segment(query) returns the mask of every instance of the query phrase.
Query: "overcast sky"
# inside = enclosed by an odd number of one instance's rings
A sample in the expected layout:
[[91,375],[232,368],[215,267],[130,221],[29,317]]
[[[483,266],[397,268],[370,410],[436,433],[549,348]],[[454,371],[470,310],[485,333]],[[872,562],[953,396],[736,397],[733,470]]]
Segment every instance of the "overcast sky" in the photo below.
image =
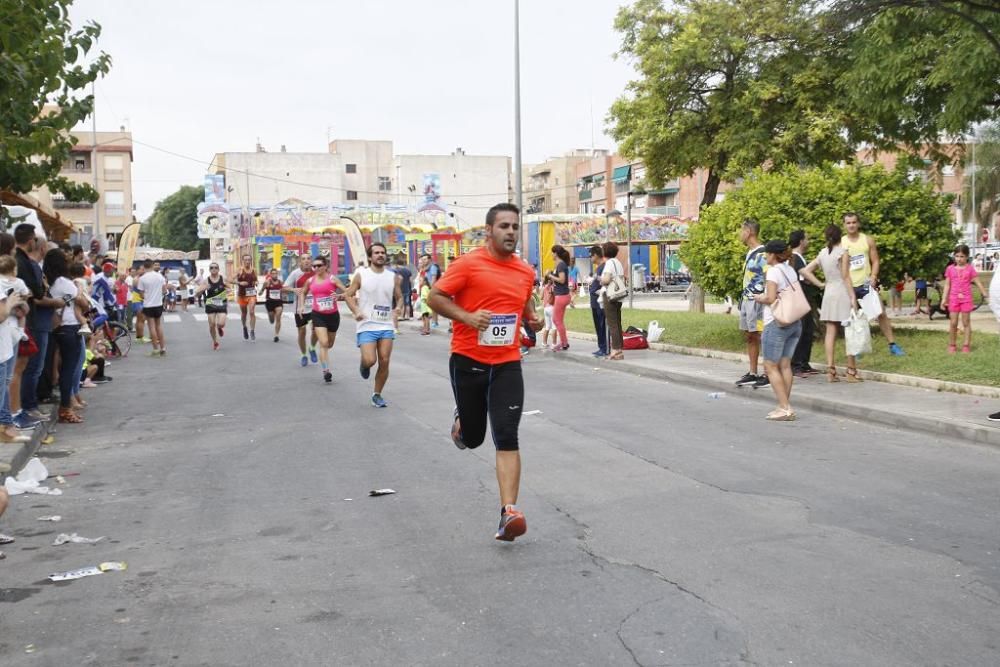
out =
[[[97,129],[111,131],[124,124],[135,139],[133,182],[138,219],[145,220],[159,200],[184,184],[199,184],[214,152],[253,150],[258,137],[268,151],[326,151],[327,138],[392,139],[396,154],[448,154],[460,145],[468,154],[513,155],[513,0],[331,0],[171,0],[76,0],[71,12],[75,25],[91,19],[103,25],[100,47],[114,58],[111,73],[97,84]],[[612,26],[619,0],[522,0],[521,5],[522,151],[526,165],[577,148],[614,148],[614,142],[604,133],[607,110],[631,76],[630,65],[612,57],[620,41]]]

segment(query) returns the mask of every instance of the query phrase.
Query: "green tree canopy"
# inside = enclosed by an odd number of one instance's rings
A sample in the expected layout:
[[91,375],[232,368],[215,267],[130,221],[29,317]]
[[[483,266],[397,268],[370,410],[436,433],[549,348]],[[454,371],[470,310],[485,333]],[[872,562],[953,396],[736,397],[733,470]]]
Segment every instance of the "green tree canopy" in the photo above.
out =
[[948,198],[935,193],[929,183],[909,179],[905,170],[887,171],[879,165],[838,167],[827,165],[805,170],[794,168],[770,172],[757,170],[740,189],[728,195],[725,200],[703,210],[699,221],[691,226],[690,237],[680,248],[681,257],[696,278],[710,294],[737,296],[741,290],[743,261],[747,248],[739,242],[739,230],[745,218],[753,218],[761,224],[761,243],[776,238],[787,240],[791,231],[803,228],[812,240],[809,260],[822,248],[824,228],[831,223],[840,224],[844,213],[855,212],[861,216],[863,231],[876,237],[881,261],[880,280],[885,284],[901,279],[905,273],[930,278],[940,275],[957,240]]
[[[976,123],[1000,117],[1000,6],[995,2],[923,0],[842,0],[840,17],[847,17],[839,29],[851,37],[846,52],[849,64],[839,82],[839,87],[851,104],[852,114],[865,117],[867,126],[854,137],[892,150],[901,144],[911,149],[937,145],[944,136],[963,136]],[[933,151],[931,157],[940,163],[952,161],[950,155]]]
[[151,243],[157,246],[170,249],[184,251],[200,250],[204,255],[207,251],[207,240],[199,239],[197,235],[197,206],[203,201],[204,189],[198,186],[182,186],[180,189],[158,202],[147,223],[147,228],[151,237]]
[[[58,175],[76,141],[68,132],[93,112],[93,96],[80,94],[89,84],[110,70],[110,57],[102,52],[86,61],[100,33],[100,25],[91,22],[75,31],[67,15],[72,0],[0,0],[0,96],[3,106],[0,116],[0,188],[25,193],[45,184],[51,191],[64,194],[70,200],[96,202],[99,195],[88,185],[78,185]],[[42,109],[47,104],[55,105],[55,109]]]
[[639,76],[613,105],[609,113],[610,130],[624,156],[643,159],[652,186],[704,167],[708,172],[702,206],[713,204],[721,180],[733,180],[762,165],[813,164],[850,158],[855,153],[845,134],[841,100],[834,85],[843,68],[815,2],[807,0],[677,0],[665,8],[662,0],[639,0],[619,11],[614,27],[623,35],[619,55],[633,61]]

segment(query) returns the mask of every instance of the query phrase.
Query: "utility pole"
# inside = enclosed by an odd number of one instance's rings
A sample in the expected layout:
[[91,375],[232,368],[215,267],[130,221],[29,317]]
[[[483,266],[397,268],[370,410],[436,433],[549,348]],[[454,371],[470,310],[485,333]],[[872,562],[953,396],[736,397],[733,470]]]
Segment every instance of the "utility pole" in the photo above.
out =
[[515,123],[515,169],[516,177],[515,188],[516,204],[519,210],[523,211],[522,172],[521,139],[520,83],[519,33],[519,0],[514,0],[514,67]]
[[[92,113],[92,155],[91,166],[93,173],[93,186],[95,191],[99,192],[98,187],[97,145],[96,114],[96,83],[92,81],[92,96],[94,100],[94,107]],[[103,200],[99,199],[94,205],[94,224],[93,237],[100,240],[100,206]]]
[[632,205],[631,174],[630,170],[626,206],[627,234],[628,275],[629,297],[629,309],[633,309],[633,299],[635,287],[634,282],[634,272],[632,266]]
[[972,175],[971,193],[972,215],[972,229],[971,233],[973,246],[977,242],[978,220],[978,214],[976,196],[976,137],[974,132],[972,146]]

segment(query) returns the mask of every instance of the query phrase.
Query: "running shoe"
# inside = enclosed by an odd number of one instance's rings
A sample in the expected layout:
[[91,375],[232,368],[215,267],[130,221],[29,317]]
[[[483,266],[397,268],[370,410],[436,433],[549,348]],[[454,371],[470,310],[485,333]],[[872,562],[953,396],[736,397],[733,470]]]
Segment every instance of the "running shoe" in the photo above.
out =
[[326,383],[332,383],[332,375],[331,371],[327,370],[323,371],[323,378]]
[[48,419],[51,417],[51,413],[47,411],[43,410],[39,408],[34,408],[36,409],[29,410],[24,413],[30,418],[37,421],[43,421]]
[[224,326],[221,326],[217,327],[219,337],[223,337],[224,335]]
[[509,542],[522,535],[526,532],[527,528],[526,520],[524,514],[513,505],[507,505],[502,510],[498,529],[494,539]]
[[359,368],[360,376],[365,380],[369,379],[370,375],[370,367],[366,367],[361,360]]
[[308,363],[308,358],[306,355],[302,355],[300,361],[300,365],[303,367],[307,367],[309,362]]
[[459,421],[459,417],[458,408],[456,407],[454,411],[454,417],[453,424],[451,428],[451,437],[456,447],[461,450],[468,448],[463,441]]
[[251,341],[255,341],[255,332],[254,330],[250,330],[250,339]]
[[217,350],[220,348],[220,344],[217,342],[213,342],[213,350]]
[[380,394],[374,393],[371,398],[371,403],[373,407],[380,408],[386,408],[387,404]]
[[901,349],[899,345],[894,342],[889,345],[889,349],[890,353],[894,356],[905,356],[905,352]]
[[318,357],[316,352],[314,348],[309,350],[309,355],[311,363],[318,363]]
[[749,372],[736,381],[736,386],[740,386],[751,385],[757,382],[757,376]]
[[608,354],[607,352],[600,350],[598,350],[594,352],[593,351],[592,356],[597,357],[597,358],[607,356]]
[[243,336],[245,340],[249,340],[249,331],[247,327],[243,325]]
[[102,384],[110,382],[114,379],[110,376],[105,376],[101,377],[94,377],[93,382],[97,384]]
[[278,343],[279,342],[279,338],[278,336],[274,336],[273,341],[274,343]]
[[21,412],[13,417],[13,422],[16,428],[20,431],[29,431],[34,429],[40,425],[41,421],[32,418],[25,413]]
[[761,375],[757,377],[757,378],[753,385],[752,384],[753,389],[758,389],[770,386],[769,378],[765,375]]
[[989,421],[1000,422],[1000,412],[995,412],[997,413],[989,414],[987,418]]

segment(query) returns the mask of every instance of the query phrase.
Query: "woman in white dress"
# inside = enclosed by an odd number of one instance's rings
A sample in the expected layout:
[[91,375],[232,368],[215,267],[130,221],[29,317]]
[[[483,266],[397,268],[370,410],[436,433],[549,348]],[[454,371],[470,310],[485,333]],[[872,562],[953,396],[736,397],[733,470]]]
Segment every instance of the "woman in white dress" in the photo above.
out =
[[[849,320],[853,310],[857,310],[857,300],[851,285],[848,254],[841,245],[842,231],[838,225],[831,224],[824,231],[826,246],[815,259],[800,271],[800,275],[814,285],[824,290],[820,312],[820,320],[826,323],[825,348],[827,367],[827,377],[829,382],[838,382],[834,349],[840,323]],[[846,381],[851,383],[862,382],[857,373],[856,357],[848,355]],[[818,266],[823,273],[826,282],[818,280],[814,273]]]

